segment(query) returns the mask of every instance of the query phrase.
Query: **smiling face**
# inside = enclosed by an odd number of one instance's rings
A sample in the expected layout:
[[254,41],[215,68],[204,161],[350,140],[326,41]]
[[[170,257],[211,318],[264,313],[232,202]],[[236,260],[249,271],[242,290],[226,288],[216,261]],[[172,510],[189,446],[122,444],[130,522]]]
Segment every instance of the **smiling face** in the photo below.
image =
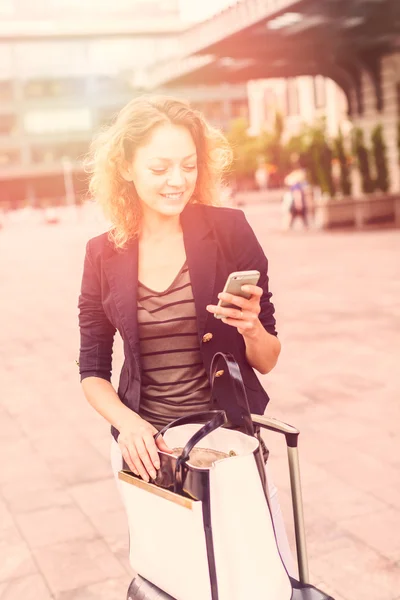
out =
[[170,124],[164,124],[156,126],[146,143],[138,147],[135,151],[133,159],[122,174],[126,180],[133,182],[145,215],[150,211],[165,216],[176,216],[180,214],[192,196],[195,189],[197,177],[197,156],[195,144],[190,132],[186,127]]

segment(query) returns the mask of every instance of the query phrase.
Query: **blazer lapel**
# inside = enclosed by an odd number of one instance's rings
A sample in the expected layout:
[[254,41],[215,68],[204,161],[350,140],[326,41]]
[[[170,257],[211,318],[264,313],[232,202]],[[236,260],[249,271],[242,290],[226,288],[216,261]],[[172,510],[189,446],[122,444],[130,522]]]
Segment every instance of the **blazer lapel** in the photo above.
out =
[[139,351],[139,344],[137,322],[137,294],[138,272],[138,241],[134,240],[125,250],[119,251],[114,250],[111,256],[104,261],[104,268],[117,309],[120,321],[133,352],[136,355]]
[[206,305],[215,301],[214,294],[216,274],[217,252],[217,246],[212,228],[201,205],[188,205],[184,210],[181,216],[181,221],[184,237],[184,241],[188,266],[190,275],[196,311],[198,332],[200,337],[204,334],[208,318],[212,316],[206,310]]

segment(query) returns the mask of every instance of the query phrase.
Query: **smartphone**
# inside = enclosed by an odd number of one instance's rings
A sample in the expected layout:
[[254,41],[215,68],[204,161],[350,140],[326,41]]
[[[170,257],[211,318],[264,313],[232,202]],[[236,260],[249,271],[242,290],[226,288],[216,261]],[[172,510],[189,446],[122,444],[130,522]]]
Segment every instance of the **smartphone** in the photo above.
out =
[[[240,288],[244,285],[257,285],[260,277],[260,272],[256,270],[251,270],[247,271],[240,271],[231,273],[228,277],[224,287],[223,292],[246,298],[250,298],[251,294],[245,292]],[[220,300],[219,301],[217,306],[228,308],[238,308],[237,306]],[[221,318],[224,316],[218,313],[214,314],[214,318]]]

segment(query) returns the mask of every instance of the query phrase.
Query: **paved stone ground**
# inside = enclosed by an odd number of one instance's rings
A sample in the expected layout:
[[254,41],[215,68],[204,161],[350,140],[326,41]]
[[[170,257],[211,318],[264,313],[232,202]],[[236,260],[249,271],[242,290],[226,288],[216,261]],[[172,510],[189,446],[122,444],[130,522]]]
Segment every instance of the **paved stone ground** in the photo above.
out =
[[[269,256],[271,281],[283,350],[278,367],[263,380],[272,398],[269,413],[300,427],[301,465],[310,567],[313,582],[332,594],[336,600],[395,600],[400,598],[400,464],[399,453],[400,393],[399,374],[400,342],[400,232],[387,230],[357,233],[279,232],[279,206],[258,204],[246,207],[247,214]],[[12,216],[0,233],[0,266],[2,315],[0,355],[0,600],[123,600],[131,575],[127,559],[126,521],[109,466],[109,429],[85,402],[80,390],[75,362],[78,346],[76,306],[86,239],[103,229],[102,222],[87,209],[78,216],[65,210],[61,225],[45,226],[37,215]],[[272,467],[289,529],[291,521],[286,459],[282,440],[268,436]],[[117,346],[117,367],[121,351]]]

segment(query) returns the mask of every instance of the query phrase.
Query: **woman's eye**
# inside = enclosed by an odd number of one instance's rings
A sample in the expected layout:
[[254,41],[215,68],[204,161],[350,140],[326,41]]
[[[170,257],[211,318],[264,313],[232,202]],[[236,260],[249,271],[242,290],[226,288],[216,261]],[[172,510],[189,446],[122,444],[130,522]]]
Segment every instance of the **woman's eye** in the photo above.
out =
[[188,165],[184,166],[184,169],[188,171],[192,171],[192,170],[196,169],[196,165]]
[[166,172],[166,169],[151,169],[151,171],[155,174],[162,174]]

